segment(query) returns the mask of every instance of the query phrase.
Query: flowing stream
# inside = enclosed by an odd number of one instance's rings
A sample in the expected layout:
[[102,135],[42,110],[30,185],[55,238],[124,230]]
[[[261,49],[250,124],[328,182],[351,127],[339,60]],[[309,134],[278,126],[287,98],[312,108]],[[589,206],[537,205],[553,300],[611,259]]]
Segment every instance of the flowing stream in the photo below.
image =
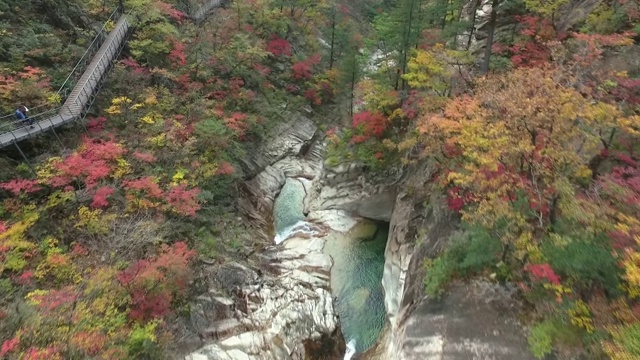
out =
[[[332,257],[331,281],[332,293],[335,299],[334,306],[339,317],[343,334],[347,343],[346,360],[350,359],[354,354],[363,352],[373,345],[381,333],[385,319],[384,299],[381,281],[384,265],[384,254],[389,228],[388,224],[380,224],[369,221],[360,221],[345,233],[337,231],[330,232],[326,237],[324,252]],[[312,235],[316,234],[304,219],[303,204],[305,193],[302,183],[298,180],[288,178],[274,204],[274,213],[276,233],[275,242],[280,243],[296,232],[302,232]],[[349,221],[353,223],[355,219],[344,219]]]

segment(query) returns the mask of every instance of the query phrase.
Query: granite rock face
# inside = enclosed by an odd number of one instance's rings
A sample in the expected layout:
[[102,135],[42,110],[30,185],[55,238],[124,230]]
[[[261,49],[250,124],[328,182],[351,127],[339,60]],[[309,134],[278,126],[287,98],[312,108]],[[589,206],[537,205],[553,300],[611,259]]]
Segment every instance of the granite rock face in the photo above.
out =
[[429,297],[424,292],[423,280],[426,274],[423,264],[425,259],[434,257],[448,246],[451,235],[457,230],[458,218],[441,205],[443,201],[437,196],[437,192],[420,194],[413,191],[432,171],[426,166],[409,175],[397,197],[390,225],[390,232],[385,254],[385,263],[382,282],[385,293],[385,305],[389,325],[375,347],[358,358],[364,359],[433,360],[485,359],[524,360],[535,359],[529,352],[524,330],[516,320],[516,314],[519,308],[513,289],[482,280],[453,284],[440,299]]
[[296,157],[304,154],[305,150],[307,150],[317,132],[317,128],[312,120],[298,113],[292,115],[290,121],[281,123],[265,137],[270,140],[259,146],[246,157],[242,161],[241,166],[246,178],[253,178],[267,167],[287,157],[291,156]]
[[[184,358],[189,360],[222,359],[244,360],[291,359],[339,358],[345,347],[334,310],[330,286],[331,257],[321,252],[325,242],[322,236],[312,237],[304,233],[297,233],[279,245],[268,245],[243,262],[226,263],[213,271],[209,293],[200,297],[192,307],[192,323],[207,344]],[[275,129],[267,138],[272,139],[243,161],[243,170],[247,178],[240,186],[239,208],[253,228],[258,241],[264,244],[273,244],[274,234],[273,205],[287,178],[297,178],[309,192],[312,182],[321,174],[324,145],[313,122],[302,115],[296,115],[288,122]],[[314,233],[322,234],[323,230],[319,225]]]
[[309,119],[301,115],[295,115],[292,120],[277,127],[268,138],[272,140],[263,145],[243,161],[243,170],[248,178],[239,185],[240,194],[237,205],[239,209],[255,230],[258,237],[265,242],[273,239],[274,231],[273,206],[276,198],[288,177],[311,180],[317,178],[322,171],[322,162],[325,146],[314,123]]
[[335,348],[344,347],[344,342],[337,331],[337,318],[333,309],[329,280],[331,258],[321,253],[325,241],[320,238],[294,238],[289,239],[280,246],[271,248],[259,256],[261,266],[255,269],[237,263],[227,264],[219,269],[214,277],[221,292],[210,294],[208,301],[214,307],[226,307],[226,311],[217,313],[231,316],[211,323],[200,331],[203,335],[217,338],[216,342],[205,346],[185,357],[186,360],[253,359],[306,359],[313,355],[308,353],[308,349],[329,344]]
[[373,177],[365,176],[365,167],[360,163],[344,163],[333,167],[325,162],[321,176],[315,183],[313,199],[310,204],[310,211],[325,210],[343,210],[353,215],[387,222],[391,219],[397,191],[397,185],[401,180],[403,174],[402,170],[391,170]]

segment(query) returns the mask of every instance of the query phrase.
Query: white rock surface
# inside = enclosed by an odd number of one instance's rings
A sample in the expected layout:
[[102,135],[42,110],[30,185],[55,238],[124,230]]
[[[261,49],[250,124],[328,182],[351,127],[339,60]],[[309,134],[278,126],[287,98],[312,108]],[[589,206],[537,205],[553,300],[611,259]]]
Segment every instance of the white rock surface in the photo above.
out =
[[337,318],[333,310],[332,297],[329,288],[329,276],[331,265],[331,257],[322,253],[325,239],[319,238],[306,239],[293,237],[287,240],[278,248],[270,248],[262,258],[279,271],[278,275],[263,275],[251,283],[242,285],[240,300],[246,302],[246,313],[236,309],[238,320],[250,331],[238,331],[185,357],[186,360],[247,359],[251,360],[284,359],[300,359],[304,351],[303,341],[309,339],[318,339],[324,334],[331,334],[337,327]]

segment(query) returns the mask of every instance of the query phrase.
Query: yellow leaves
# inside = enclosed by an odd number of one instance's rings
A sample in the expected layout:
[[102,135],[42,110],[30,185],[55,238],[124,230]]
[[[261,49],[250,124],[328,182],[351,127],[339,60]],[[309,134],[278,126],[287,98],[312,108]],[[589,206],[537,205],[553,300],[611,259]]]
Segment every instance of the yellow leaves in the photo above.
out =
[[140,122],[147,124],[155,124],[158,122],[163,120],[163,119],[162,115],[155,111],[152,111],[140,118]]
[[378,111],[383,113],[396,106],[398,102],[397,93],[385,87],[380,82],[376,82],[371,79],[365,79],[358,83],[356,92],[363,101],[367,109]]
[[561,299],[563,295],[568,295],[572,293],[572,292],[571,288],[564,286],[561,284],[545,283],[543,286],[545,289],[553,291],[555,294],[557,299]]
[[153,145],[157,147],[164,147],[166,144],[166,134],[164,133],[162,133],[154,137],[151,137],[147,138],[147,142],[148,141]]
[[61,104],[60,103],[62,99],[61,95],[57,93],[53,93],[49,95],[46,100],[48,104],[55,105]]
[[623,277],[627,283],[625,289],[629,295],[632,299],[640,297],[640,253],[636,252],[629,252],[623,262],[623,266],[625,273]]
[[111,32],[115,27],[115,22],[112,20],[107,20],[104,25],[105,29],[107,32]]
[[588,306],[581,300],[577,300],[579,301],[574,302],[572,307],[567,311],[570,320],[573,325],[586,330],[589,333],[594,333],[595,329]]
[[39,218],[39,213],[32,211],[26,212],[21,220],[15,223],[8,228],[4,233],[0,233],[0,242],[4,245],[8,245],[19,242],[24,240],[24,236],[26,232],[30,227],[36,223]]
[[24,253],[35,248],[35,245],[25,239],[25,233],[39,220],[39,214],[31,210],[27,210],[21,220],[11,225],[5,232],[0,234],[0,248],[6,248],[8,249],[4,257],[0,258],[0,274],[5,270],[18,271],[25,267],[27,263],[24,257]]
[[46,245],[46,255],[45,259],[39,263],[34,274],[36,278],[41,279],[50,277],[55,282],[59,284],[70,282],[79,283],[82,279],[75,266],[72,261],[71,257],[67,254],[63,254],[62,250],[57,245],[57,239],[52,238],[48,238],[44,241]]
[[41,297],[49,293],[48,292],[47,290],[37,289],[31,292],[30,292],[25,296],[25,300],[31,305],[39,305],[41,302]]
[[46,203],[45,206],[46,209],[50,209],[56,206],[72,199],[74,195],[73,196],[73,192],[69,191],[66,192],[58,191],[53,192],[48,198]]
[[36,171],[38,182],[41,184],[46,184],[54,177],[58,175],[58,171],[56,168],[57,165],[62,162],[62,157],[49,157],[47,161],[42,164],[38,167]]
[[132,172],[130,164],[123,158],[119,158],[117,159],[116,160],[117,164],[112,176],[116,179],[119,179],[128,174]]
[[640,136],[640,116],[636,116],[622,117],[618,118],[618,124],[624,131],[633,136]]
[[110,223],[118,216],[114,214],[103,215],[103,211],[99,209],[91,210],[85,206],[81,206],[78,210],[78,215],[71,218],[77,221],[74,227],[78,229],[83,229],[92,235],[103,235],[108,233]]
[[171,185],[177,185],[186,183],[185,179],[185,175],[189,174],[188,173],[188,170],[181,168],[176,171],[172,178]]
[[587,179],[591,178],[592,174],[592,173],[591,169],[587,166],[585,165],[581,165],[575,170],[574,174],[577,178],[586,179]]
[[155,93],[151,93],[144,99],[144,103],[151,106],[156,105],[158,104],[158,100],[156,95]]
[[113,115],[117,115],[122,114],[123,108],[129,105],[132,101],[132,100],[127,97],[123,96],[121,97],[117,97],[113,99],[112,98],[111,106],[104,111],[108,113],[108,114]]
[[431,50],[416,50],[408,63],[408,72],[401,77],[412,87],[432,90],[441,95],[448,89],[450,79],[452,72],[447,64],[437,52],[441,52],[443,47],[440,43]]

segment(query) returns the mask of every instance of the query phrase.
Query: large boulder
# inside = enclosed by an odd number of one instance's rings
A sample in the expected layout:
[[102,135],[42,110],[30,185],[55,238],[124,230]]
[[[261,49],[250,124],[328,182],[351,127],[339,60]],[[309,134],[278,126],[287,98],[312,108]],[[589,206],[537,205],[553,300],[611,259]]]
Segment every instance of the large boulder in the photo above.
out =
[[310,119],[298,114],[289,121],[280,125],[273,130],[265,143],[258,147],[258,149],[243,160],[242,166],[247,179],[239,184],[238,208],[255,230],[258,238],[264,241],[271,241],[274,236],[274,227],[273,208],[275,200],[287,178],[294,177],[313,179],[319,175],[322,169],[322,161],[325,145],[315,125]]

